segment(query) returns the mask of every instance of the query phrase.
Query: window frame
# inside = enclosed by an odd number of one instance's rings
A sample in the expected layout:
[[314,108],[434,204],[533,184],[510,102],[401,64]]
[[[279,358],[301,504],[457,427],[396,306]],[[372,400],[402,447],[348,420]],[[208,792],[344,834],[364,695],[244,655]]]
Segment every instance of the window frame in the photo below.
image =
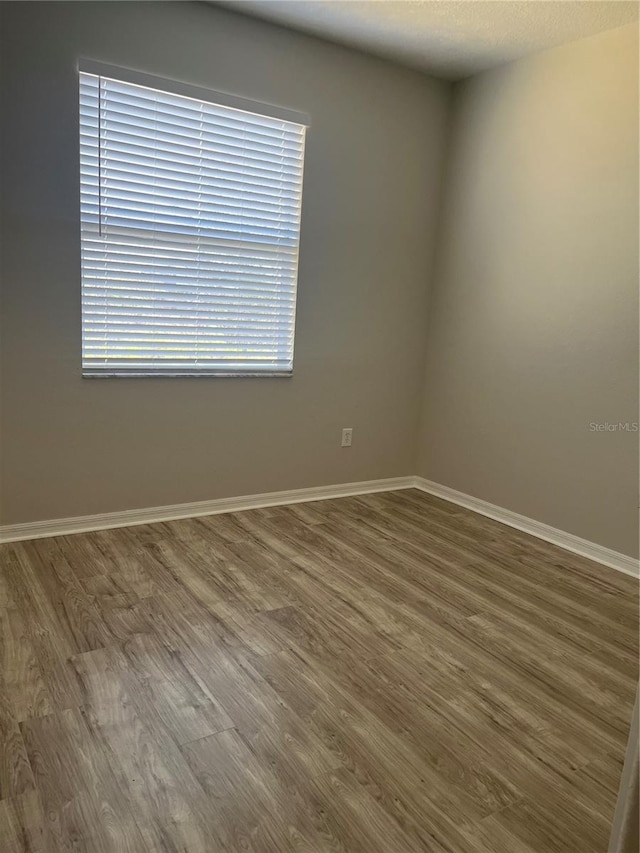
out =
[[[311,124],[309,115],[299,111],[253,100],[189,83],[157,76],[131,69],[107,64],[90,59],[81,58],[77,65],[79,86],[81,73],[111,78],[114,81],[142,86],[175,96],[182,96],[210,103],[217,106],[240,110],[262,117],[294,123],[303,126],[306,132]],[[292,323],[291,367],[287,369],[275,369],[271,366],[260,371],[253,367],[229,369],[208,365],[201,369],[193,368],[177,369],[163,366],[159,363],[158,368],[145,367],[144,369],[107,365],[103,367],[85,366],[84,343],[84,281],[81,288],[82,333],[81,373],[83,378],[265,378],[290,378],[293,374],[295,351],[296,321],[299,272],[298,260],[301,240],[301,216],[306,158],[305,136],[303,135],[302,173],[300,180],[300,193],[293,304]],[[80,208],[81,249],[83,249],[83,212]],[[78,115],[78,141],[80,138],[80,115]]]

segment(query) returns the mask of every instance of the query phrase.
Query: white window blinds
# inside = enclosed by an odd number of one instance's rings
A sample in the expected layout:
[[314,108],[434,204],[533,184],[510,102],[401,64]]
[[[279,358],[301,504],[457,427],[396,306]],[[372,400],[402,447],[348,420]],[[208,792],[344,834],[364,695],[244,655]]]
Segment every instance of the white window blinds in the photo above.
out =
[[286,374],[292,372],[299,235],[305,132],[305,124],[86,71],[80,69],[80,105],[82,289],[82,366],[84,375],[261,375]]

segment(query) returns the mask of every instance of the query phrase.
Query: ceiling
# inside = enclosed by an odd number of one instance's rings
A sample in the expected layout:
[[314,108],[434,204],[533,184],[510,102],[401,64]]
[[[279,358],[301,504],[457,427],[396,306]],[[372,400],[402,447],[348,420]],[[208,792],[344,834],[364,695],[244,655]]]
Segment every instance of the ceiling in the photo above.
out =
[[620,26],[638,20],[638,3],[623,0],[475,0],[327,0],[229,0],[220,5],[378,55],[445,78],[458,79],[534,52]]

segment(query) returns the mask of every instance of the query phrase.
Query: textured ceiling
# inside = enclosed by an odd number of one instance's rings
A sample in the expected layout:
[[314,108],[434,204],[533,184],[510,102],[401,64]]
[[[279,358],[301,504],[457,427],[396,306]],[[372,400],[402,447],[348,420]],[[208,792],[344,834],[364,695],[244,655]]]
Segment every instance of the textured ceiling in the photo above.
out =
[[542,49],[584,37],[638,20],[638,3],[618,0],[463,0],[304,0],[229,0],[221,5],[367,51],[446,78],[458,79]]

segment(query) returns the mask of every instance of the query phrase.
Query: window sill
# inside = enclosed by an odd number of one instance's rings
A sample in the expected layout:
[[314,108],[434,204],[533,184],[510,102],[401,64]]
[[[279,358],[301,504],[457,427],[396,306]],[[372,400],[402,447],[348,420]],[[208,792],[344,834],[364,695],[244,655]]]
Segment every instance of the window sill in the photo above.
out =
[[119,371],[82,371],[82,379],[144,378],[291,378],[294,371],[282,371],[230,372],[208,371],[181,372],[156,370],[147,372]]

